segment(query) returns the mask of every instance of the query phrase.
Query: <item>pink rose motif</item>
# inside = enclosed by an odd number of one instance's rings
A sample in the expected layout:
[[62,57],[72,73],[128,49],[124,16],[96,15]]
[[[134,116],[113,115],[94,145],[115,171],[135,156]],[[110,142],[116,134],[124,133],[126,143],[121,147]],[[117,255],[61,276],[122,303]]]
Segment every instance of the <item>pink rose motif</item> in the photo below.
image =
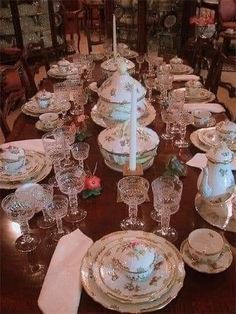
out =
[[95,176],[90,176],[85,178],[85,184],[84,188],[90,190],[98,189],[101,188],[101,179],[99,177]]

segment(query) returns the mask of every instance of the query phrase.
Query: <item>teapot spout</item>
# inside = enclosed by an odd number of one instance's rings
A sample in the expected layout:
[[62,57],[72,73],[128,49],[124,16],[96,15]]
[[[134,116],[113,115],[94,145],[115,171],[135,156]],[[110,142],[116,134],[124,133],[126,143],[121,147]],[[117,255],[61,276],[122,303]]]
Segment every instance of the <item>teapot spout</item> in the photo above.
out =
[[212,190],[208,183],[208,167],[204,167],[206,168],[203,168],[202,172],[200,176],[201,176],[201,181],[199,185],[199,191],[201,195],[205,198],[207,198],[211,197],[212,193]]

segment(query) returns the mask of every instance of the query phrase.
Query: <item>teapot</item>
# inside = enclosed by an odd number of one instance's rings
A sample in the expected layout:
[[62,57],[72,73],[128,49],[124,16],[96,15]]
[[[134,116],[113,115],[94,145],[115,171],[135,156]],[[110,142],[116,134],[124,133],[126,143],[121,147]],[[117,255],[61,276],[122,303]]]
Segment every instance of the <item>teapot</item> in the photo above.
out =
[[199,191],[203,198],[214,201],[221,200],[227,196],[232,194],[235,186],[235,182],[233,174],[231,168],[231,163],[234,157],[233,153],[227,146],[226,142],[221,142],[215,146],[210,148],[206,153],[207,161],[207,165],[202,171],[198,179],[198,187]]

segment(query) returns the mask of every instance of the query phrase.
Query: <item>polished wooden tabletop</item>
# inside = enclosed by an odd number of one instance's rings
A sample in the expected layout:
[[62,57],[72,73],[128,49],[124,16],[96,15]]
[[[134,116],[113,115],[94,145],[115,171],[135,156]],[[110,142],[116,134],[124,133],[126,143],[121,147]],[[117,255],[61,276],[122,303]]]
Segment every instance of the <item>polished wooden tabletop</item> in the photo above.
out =
[[[175,244],[179,250],[182,241],[187,238],[189,233],[196,228],[207,227],[215,230],[221,233],[229,243],[233,252],[234,259],[230,267],[222,273],[216,274],[205,274],[196,271],[185,265],[186,273],[183,287],[176,298],[164,308],[158,312],[162,313],[197,314],[203,313],[208,314],[224,313],[231,314],[236,312],[235,298],[236,294],[236,266],[235,262],[236,254],[235,249],[236,243],[235,234],[222,231],[210,225],[201,218],[195,210],[194,201],[197,191],[196,185],[200,169],[188,167],[187,177],[181,179],[183,183],[183,194],[179,211],[171,217],[171,224],[178,230],[178,239]],[[41,213],[36,214],[30,222],[31,230],[42,238],[41,244],[34,253],[28,254],[19,253],[14,246],[14,242],[19,235],[18,225],[11,222],[1,210],[1,218],[0,222],[1,230],[1,312],[5,314],[19,313],[23,314],[40,313],[37,302],[43,280],[44,274],[30,274],[29,269],[40,264],[48,265],[55,248],[49,247],[46,240],[51,230],[46,231],[38,228],[36,222]],[[97,144],[97,136],[102,129],[89,120],[89,126],[92,136],[86,140],[90,145],[91,149],[87,162],[91,169],[98,162],[96,175],[101,177],[103,190],[101,195],[96,197],[85,200],[81,199],[82,206],[89,212],[86,219],[77,225],[72,225],[65,223],[72,230],[79,227],[84,233],[95,241],[109,233],[120,230],[120,221],[127,216],[127,208],[125,204],[116,202],[117,194],[116,188],[118,180],[122,177],[121,173],[113,171],[105,165]],[[189,160],[199,150],[192,145],[187,149],[178,149],[174,146],[173,141],[165,141],[161,140],[153,166],[144,172],[144,177],[151,181],[162,174],[170,155],[175,154],[183,161]],[[25,115],[21,114],[15,123],[13,131],[7,141],[40,138],[44,134],[35,128],[36,119]],[[78,313],[113,313],[94,301],[83,290]],[[153,208],[151,191],[149,191],[150,201],[139,206],[139,215],[145,220],[145,231],[152,232],[158,224],[150,218],[150,213]],[[160,135],[165,129],[157,109],[157,115],[155,120],[150,126]],[[85,109],[88,113],[94,104],[90,102]],[[224,118],[224,114],[217,114],[215,119],[220,120]],[[10,192],[8,191],[1,191],[1,198]],[[188,127],[188,135],[194,131],[193,127]],[[47,88],[52,90],[52,84],[47,82]]]

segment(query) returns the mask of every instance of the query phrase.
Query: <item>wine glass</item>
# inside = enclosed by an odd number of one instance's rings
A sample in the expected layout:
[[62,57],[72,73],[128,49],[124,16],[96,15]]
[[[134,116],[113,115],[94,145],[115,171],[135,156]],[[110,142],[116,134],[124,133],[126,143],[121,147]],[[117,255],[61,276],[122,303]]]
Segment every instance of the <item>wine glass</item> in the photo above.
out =
[[63,134],[64,134],[65,142],[65,156],[64,165],[69,165],[71,164],[70,155],[71,145],[74,143],[76,134],[76,128],[74,124],[70,124],[72,125],[66,126],[65,125],[61,128],[60,128]]
[[[61,128],[57,129],[54,130],[54,131],[46,133],[42,136],[42,140],[45,152],[47,157],[52,161],[54,169],[55,174],[60,170],[61,166],[60,162],[65,158],[65,137],[63,132]],[[56,181],[54,177],[53,177],[49,179],[50,184],[51,184],[56,187],[57,185]]]
[[74,108],[70,110],[70,113],[73,115],[80,115],[84,114],[84,105],[87,103],[88,99],[88,94],[87,94],[82,86],[72,86],[70,90],[70,94],[73,100],[74,106]]
[[138,209],[138,205],[142,204],[146,200],[149,187],[149,182],[145,179],[141,177],[137,176],[128,176],[121,179],[118,183],[118,191],[120,195],[121,199],[124,203],[128,204],[129,208],[129,217],[125,219],[121,222],[121,230],[138,230],[143,229],[144,225],[143,220],[137,217]]
[[56,242],[63,236],[69,233],[69,231],[65,228],[63,228],[62,219],[64,217],[65,217],[68,211],[68,199],[66,196],[62,195],[54,195],[52,203],[49,205],[47,210],[48,214],[51,218],[51,219],[56,220],[57,231],[54,233],[52,235],[53,240]]
[[154,77],[149,75],[150,74],[145,74],[143,75],[145,86],[147,87],[148,91],[148,100],[150,103],[153,99],[152,98],[152,89],[154,88],[155,84],[155,79]]
[[50,217],[48,214],[48,208],[51,203],[53,199],[53,186],[49,184],[43,184],[39,185],[43,188],[43,198],[41,202],[40,203],[43,215],[37,220],[37,224],[39,228],[43,229],[47,229],[52,227],[55,223],[55,220],[51,218]]
[[175,122],[178,123],[180,132],[180,139],[175,141],[175,146],[177,146],[179,148],[184,148],[189,147],[190,143],[185,139],[186,133],[186,129],[187,125],[192,124],[193,124],[194,120],[192,113],[186,112],[188,111],[182,110],[184,111],[176,112],[174,115]]
[[[174,113],[177,112],[177,113],[183,110],[183,108],[185,100],[185,90],[183,89],[174,89],[169,93],[168,102],[168,109]],[[171,133],[174,134],[179,134],[180,132],[179,126],[177,122],[175,121],[174,121],[171,128]]]
[[1,206],[4,211],[9,219],[14,222],[19,223],[22,235],[15,241],[15,247],[18,251],[25,252],[31,252],[37,248],[41,241],[39,237],[31,233],[30,232],[28,221],[33,217],[35,213],[34,208],[30,206],[23,202],[21,202],[16,198],[15,193],[11,193],[2,200]]
[[154,201],[154,206],[157,210],[156,216],[160,215],[161,227],[162,228],[154,230],[155,234],[163,237],[172,242],[176,241],[178,237],[178,233],[174,228],[170,226],[170,215],[175,212],[179,209],[180,202],[182,194],[183,185],[177,176],[161,176],[156,179],[152,182],[152,186]]
[[174,138],[174,136],[175,135],[171,134],[171,123],[175,122],[174,121],[173,117],[173,113],[170,111],[163,109],[161,112],[161,116],[162,120],[166,125],[166,133],[161,134],[161,138],[165,140],[170,140]]
[[56,178],[61,192],[68,195],[69,199],[69,204],[70,206],[68,215],[64,218],[68,221],[74,223],[82,220],[86,217],[87,213],[86,211],[80,208],[79,207],[77,194],[81,192],[84,188],[85,174],[83,170],[81,168],[73,166],[74,167],[68,167],[61,170],[56,174]]
[[86,160],[87,159],[89,154],[90,146],[89,144],[84,142],[79,142],[81,143],[76,143],[72,145],[71,149],[72,155],[75,160],[79,161],[79,167],[84,170],[84,160]]
[[62,117],[63,122],[67,121],[66,120],[66,115],[69,109],[70,109],[69,96],[69,87],[67,82],[59,82],[61,83],[56,83],[53,85],[55,100],[57,102],[61,105],[60,106]]

